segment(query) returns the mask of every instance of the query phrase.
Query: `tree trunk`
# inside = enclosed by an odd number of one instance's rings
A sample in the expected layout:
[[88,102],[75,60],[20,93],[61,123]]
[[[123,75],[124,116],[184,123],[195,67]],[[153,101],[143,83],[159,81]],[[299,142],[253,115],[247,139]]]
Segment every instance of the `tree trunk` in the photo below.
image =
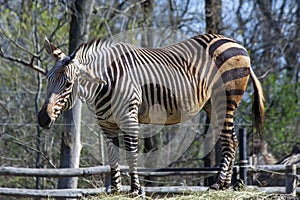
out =
[[[299,81],[300,61],[299,63],[300,54],[299,56],[300,48],[300,0],[296,0],[297,7],[296,14],[295,33],[290,38],[289,45],[286,46],[285,53],[287,74],[288,77],[292,83],[298,83]],[[297,93],[297,84],[295,84],[295,93]]]
[[[222,20],[222,1],[220,0],[206,0],[205,3],[206,26],[206,32],[208,33],[212,33],[221,34],[223,25]],[[217,138],[218,138],[218,133],[214,132],[209,141],[204,144],[206,150],[207,149],[211,149],[212,145],[216,147],[211,150],[211,152],[207,154],[204,158],[204,166],[207,167],[211,167],[215,166],[220,162],[221,158],[220,151],[221,153],[221,147],[220,143]],[[205,179],[205,185],[209,185],[213,184],[214,180],[212,177],[210,177]],[[208,125],[206,125],[205,132],[205,134],[208,134]],[[208,124],[211,122],[207,116],[206,123]]]
[[[154,35],[149,30],[148,32],[146,28],[153,27],[153,14],[152,14],[154,6],[154,1],[152,0],[147,0],[141,4],[143,12],[143,27],[144,25],[146,31],[143,31],[142,36],[141,46],[144,47],[153,47],[153,40],[156,35]],[[161,142],[160,135],[159,133],[150,137],[144,138],[144,145],[143,152],[146,153],[152,152],[157,150],[161,148]],[[153,186],[152,182],[150,181],[154,181],[153,177],[149,176],[145,176],[145,180],[147,180],[150,182],[144,182],[144,186]],[[145,167],[153,166],[157,166],[156,165],[151,159],[151,163],[145,163]],[[159,160],[156,161],[159,162]]]
[[[81,149],[80,135],[81,109],[81,101],[77,100],[73,108],[70,110],[64,113],[65,124],[64,131],[62,135],[61,153],[60,162],[60,168],[79,168],[80,153]],[[74,0],[71,5],[71,12],[72,12],[70,28],[69,33],[69,53],[72,53],[81,43],[86,42],[88,37],[89,21],[88,21],[94,1],[95,0]],[[58,182],[58,189],[67,188],[77,188],[77,177],[72,177],[68,178],[60,178]]]
[[205,6],[206,24],[206,32],[209,33],[215,33],[219,34],[221,33],[223,28],[222,15],[222,1],[220,0],[206,0],[205,2]]

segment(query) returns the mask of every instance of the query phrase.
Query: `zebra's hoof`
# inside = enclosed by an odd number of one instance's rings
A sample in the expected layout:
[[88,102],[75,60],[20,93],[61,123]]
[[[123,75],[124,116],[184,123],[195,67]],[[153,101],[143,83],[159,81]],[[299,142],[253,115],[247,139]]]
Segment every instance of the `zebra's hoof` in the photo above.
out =
[[233,190],[238,191],[245,191],[247,188],[246,184],[242,181],[244,180],[238,179],[236,184],[233,186]]
[[139,195],[138,196],[138,191],[134,191],[130,192],[129,196],[132,198],[138,197]]
[[131,191],[130,194],[131,197],[140,197],[142,199],[146,198],[145,197],[145,193],[143,189],[141,187],[140,189],[134,190]]
[[210,189],[213,190],[225,190],[229,188],[230,187],[230,183],[221,183],[217,182],[215,183],[210,186],[209,187],[209,191]]
[[215,183],[209,187],[209,189],[214,190],[224,190],[229,188],[231,184],[229,183],[223,183],[217,182]]
[[209,186],[209,189],[207,190],[220,190],[221,188],[219,184],[217,183],[212,184],[214,185]]
[[139,193],[138,193],[141,199],[145,199],[145,192],[143,188],[142,187],[139,189]]

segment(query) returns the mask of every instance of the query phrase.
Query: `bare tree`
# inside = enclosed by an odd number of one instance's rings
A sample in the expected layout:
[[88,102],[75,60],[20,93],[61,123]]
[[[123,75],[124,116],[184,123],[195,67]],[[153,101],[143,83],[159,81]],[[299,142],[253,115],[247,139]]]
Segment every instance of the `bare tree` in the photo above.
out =
[[[65,127],[62,136],[60,166],[62,168],[78,168],[79,166],[81,148],[80,135],[81,111],[81,103],[78,99],[72,109],[64,113],[65,123]],[[75,0],[71,5],[71,10],[72,14],[69,35],[69,51],[70,53],[76,50],[77,47],[88,39],[89,21],[89,16],[91,12],[94,2],[94,0]],[[60,178],[58,184],[58,188],[77,188],[77,177],[73,177],[69,178]]]
[[[222,1],[220,0],[206,0],[205,3],[206,26],[206,32],[209,33],[215,33],[220,34],[222,31],[222,25],[223,27],[222,18]],[[215,146],[204,158],[204,166],[207,167],[211,167],[215,166],[220,162],[221,146],[219,141],[218,140],[218,136],[215,134],[220,134],[214,132],[212,136],[211,135],[210,140],[203,145],[205,145],[204,149],[211,149],[211,147]],[[210,121],[210,120],[207,115],[206,123],[205,134],[208,134],[208,128]],[[210,185],[213,183],[214,179],[212,178],[207,178],[205,182],[206,184]]]

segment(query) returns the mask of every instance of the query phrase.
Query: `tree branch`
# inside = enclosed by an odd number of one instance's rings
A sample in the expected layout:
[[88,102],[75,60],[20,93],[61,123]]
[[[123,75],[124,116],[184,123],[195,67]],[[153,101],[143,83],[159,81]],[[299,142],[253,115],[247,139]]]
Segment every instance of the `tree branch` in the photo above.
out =
[[34,58],[34,57],[32,58],[30,62],[27,62],[23,60],[10,56],[6,55],[1,51],[0,56],[5,59],[9,61],[15,62],[21,64],[34,70],[44,75],[45,77],[47,73],[47,71],[45,69],[41,68],[38,66],[33,64]]
[[39,58],[39,55],[33,53],[27,50],[23,47],[18,44],[8,36],[2,27],[0,25],[0,30],[2,34],[3,34],[5,38],[9,40],[13,45],[25,52],[29,54],[33,57],[35,58]]
[[7,40],[8,40],[15,46],[19,49],[29,54],[32,58],[30,62],[27,62],[23,60],[7,55],[5,55],[0,44],[0,56],[1,57],[9,61],[15,62],[21,64],[34,70],[46,76],[47,72],[45,69],[40,68],[40,67],[33,64],[35,59],[39,59],[40,57],[40,56],[31,52],[30,52],[20,45],[18,44],[7,35],[1,26],[0,25],[0,30],[1,32]]

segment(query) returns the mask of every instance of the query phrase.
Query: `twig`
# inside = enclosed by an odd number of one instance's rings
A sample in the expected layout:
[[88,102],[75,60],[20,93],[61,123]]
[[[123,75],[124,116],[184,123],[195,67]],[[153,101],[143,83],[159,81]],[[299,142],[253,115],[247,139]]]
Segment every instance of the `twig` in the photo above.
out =
[[128,16],[128,17],[132,17],[132,15],[127,13],[129,11],[132,9],[133,9],[137,6],[141,5],[141,4],[146,2],[148,0],[142,0],[137,2],[136,2],[130,5],[122,11],[122,10],[117,9],[113,7],[102,6],[98,7],[98,10],[104,10],[108,9],[118,14],[122,14]]
[[24,147],[22,148],[26,148],[32,151],[37,152],[39,151],[44,159],[47,160],[51,167],[56,168],[55,164],[54,164],[48,156],[36,149],[31,146],[30,146],[26,144],[25,144],[16,138],[12,136],[11,136],[13,140],[14,143],[18,145]]

